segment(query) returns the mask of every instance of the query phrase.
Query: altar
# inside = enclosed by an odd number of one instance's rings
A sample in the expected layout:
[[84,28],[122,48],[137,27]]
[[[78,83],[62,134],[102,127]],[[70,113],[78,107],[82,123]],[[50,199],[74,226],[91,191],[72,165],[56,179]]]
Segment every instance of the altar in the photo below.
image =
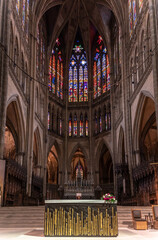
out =
[[45,213],[44,228],[44,232],[45,236],[53,237],[66,236],[71,237],[69,236],[92,237],[114,237],[118,236],[118,226],[117,209],[117,205],[113,203],[107,203],[103,200],[45,200]]

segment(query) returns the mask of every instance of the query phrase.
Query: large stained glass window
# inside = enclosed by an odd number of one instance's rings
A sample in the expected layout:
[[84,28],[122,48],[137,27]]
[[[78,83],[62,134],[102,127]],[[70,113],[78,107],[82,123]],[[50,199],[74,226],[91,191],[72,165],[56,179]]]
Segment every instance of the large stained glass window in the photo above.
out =
[[55,50],[52,50],[52,52],[49,63],[49,84],[48,82],[49,91],[50,91],[54,94],[55,94],[61,99],[63,99],[63,64],[62,51],[62,47],[59,38],[56,41]]
[[107,50],[104,45],[103,42],[103,40],[101,36],[98,36],[98,40],[97,40],[95,53],[94,57],[93,68],[93,95],[94,99],[100,96],[104,93],[110,90],[110,69],[109,60],[107,52]]
[[75,113],[74,120],[73,133],[74,136],[77,136],[77,117]]
[[70,60],[69,73],[69,102],[84,102],[88,101],[88,68],[86,58],[86,54],[83,48],[82,43],[78,40],[76,40],[72,51],[72,55]]

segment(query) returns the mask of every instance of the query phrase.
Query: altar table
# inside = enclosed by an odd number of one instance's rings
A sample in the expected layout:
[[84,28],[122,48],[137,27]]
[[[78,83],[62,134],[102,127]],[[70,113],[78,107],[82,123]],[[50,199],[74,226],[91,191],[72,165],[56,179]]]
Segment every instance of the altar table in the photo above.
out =
[[118,224],[117,209],[117,205],[112,203],[107,203],[103,200],[45,200],[45,213],[44,228],[44,232],[45,236],[54,237],[69,236],[67,237],[73,236],[71,237],[77,236],[84,237],[82,236],[89,237],[114,237],[118,236]]

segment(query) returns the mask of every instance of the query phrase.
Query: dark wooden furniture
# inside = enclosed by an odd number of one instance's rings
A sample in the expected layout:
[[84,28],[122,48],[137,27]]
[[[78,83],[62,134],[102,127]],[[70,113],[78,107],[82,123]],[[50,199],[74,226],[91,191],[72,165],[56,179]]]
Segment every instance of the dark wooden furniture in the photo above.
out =
[[132,209],[131,212],[132,210],[132,215],[133,225],[134,229],[139,230],[144,230],[148,229],[148,223],[146,219],[142,219],[141,212],[141,210],[137,209]]
[[153,224],[155,229],[158,229],[158,205],[152,205],[153,217]]
[[54,237],[64,236],[71,237],[69,236],[80,237],[114,237],[118,236],[118,226],[117,209],[117,205],[112,203],[107,203],[103,200],[45,200],[45,217],[44,232],[45,236]]

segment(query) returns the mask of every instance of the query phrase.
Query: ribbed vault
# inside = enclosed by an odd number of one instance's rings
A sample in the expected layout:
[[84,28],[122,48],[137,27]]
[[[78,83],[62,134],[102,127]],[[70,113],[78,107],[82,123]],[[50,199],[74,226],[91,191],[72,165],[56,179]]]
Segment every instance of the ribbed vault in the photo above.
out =
[[47,34],[47,38],[48,54],[54,46],[56,39],[63,33],[65,41],[66,56],[68,60],[70,57],[69,55],[71,52],[78,27],[80,28],[81,33],[84,44],[85,49],[90,57],[91,44],[93,41],[91,31],[91,26],[93,26],[103,38],[104,42],[108,49],[110,55],[111,50],[111,46],[113,31],[118,31],[119,28],[121,32],[124,21],[124,16],[125,0],[87,0],[38,0],[34,2],[33,9],[33,21],[35,24],[31,27],[35,28],[33,30],[36,36],[37,26],[39,22],[42,18],[46,21]]

